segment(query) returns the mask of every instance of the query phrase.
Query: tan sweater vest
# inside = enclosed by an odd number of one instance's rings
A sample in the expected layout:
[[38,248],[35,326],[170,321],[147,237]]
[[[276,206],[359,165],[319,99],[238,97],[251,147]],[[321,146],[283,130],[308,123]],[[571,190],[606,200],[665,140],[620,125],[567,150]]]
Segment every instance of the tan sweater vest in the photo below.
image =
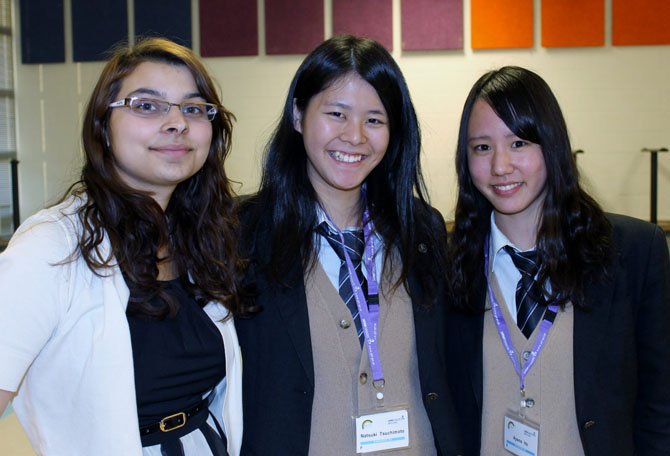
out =
[[[573,368],[573,308],[570,304],[564,311],[559,310],[542,352],[526,377],[526,398],[531,398],[536,402],[533,407],[524,409],[527,419],[540,426],[538,456],[584,456],[578,429],[575,405]],[[484,318],[483,357],[483,398],[481,455],[493,456],[510,454],[503,449],[503,417],[509,411],[518,412],[520,407],[519,377],[503,347],[491,311],[487,311]],[[525,338],[514,322],[506,304],[498,298],[514,346],[523,364],[522,352],[531,350],[539,331],[539,325],[529,339]],[[492,285],[497,298],[502,296],[492,273]],[[490,308],[489,296],[486,304]]]
[[[312,411],[309,454],[315,456],[344,456],[355,455],[355,416],[373,411],[376,404],[375,393],[367,353],[361,349],[351,314],[328,278],[318,261],[311,273],[306,275],[305,281],[315,376],[315,394]],[[382,291],[390,289],[389,282],[381,283],[379,326],[379,347],[385,380],[384,399],[386,410],[398,406],[409,409],[410,448],[390,452],[388,456],[431,456],[436,454],[431,427],[422,401],[417,363],[414,324],[411,301],[404,287],[400,287],[390,296]]]

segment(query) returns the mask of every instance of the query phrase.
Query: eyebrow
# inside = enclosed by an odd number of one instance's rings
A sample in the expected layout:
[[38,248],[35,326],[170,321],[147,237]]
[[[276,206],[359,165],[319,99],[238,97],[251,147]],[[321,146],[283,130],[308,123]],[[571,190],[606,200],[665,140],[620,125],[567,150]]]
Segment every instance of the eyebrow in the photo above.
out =
[[[127,94],[127,97],[146,95],[155,97],[165,99],[167,98],[165,93],[154,89],[148,88],[139,88]],[[193,98],[197,98],[206,99],[198,92],[194,92],[188,93],[182,98],[184,100]]]
[[[468,137],[468,141],[482,140],[490,140],[492,136],[488,135],[481,135],[477,136],[470,136]],[[504,136],[506,137],[504,138],[511,138],[515,137],[521,139],[517,134],[512,133]]]

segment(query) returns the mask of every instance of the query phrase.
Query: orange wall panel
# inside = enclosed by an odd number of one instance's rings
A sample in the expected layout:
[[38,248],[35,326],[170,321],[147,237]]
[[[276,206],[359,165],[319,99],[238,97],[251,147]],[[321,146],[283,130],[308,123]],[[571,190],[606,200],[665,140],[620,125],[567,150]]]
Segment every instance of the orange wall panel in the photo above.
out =
[[666,0],[612,0],[612,45],[649,45],[670,44],[670,1]]
[[472,49],[514,48],[529,48],[533,46],[533,0],[471,0],[471,25]]
[[604,0],[542,0],[541,13],[542,46],[550,47],[604,46]]

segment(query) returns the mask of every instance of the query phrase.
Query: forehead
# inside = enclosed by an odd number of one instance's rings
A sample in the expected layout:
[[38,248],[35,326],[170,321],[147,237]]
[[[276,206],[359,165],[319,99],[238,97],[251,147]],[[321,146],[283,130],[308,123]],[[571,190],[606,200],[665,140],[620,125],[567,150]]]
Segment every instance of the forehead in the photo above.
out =
[[152,61],[146,61],[141,63],[122,80],[120,91],[120,95],[124,96],[134,91],[148,89],[161,93],[191,93],[198,92],[195,80],[188,67],[184,65],[174,64]]
[[314,96],[310,102],[316,101],[316,104],[332,104],[341,105],[346,108],[360,108],[366,110],[371,110],[378,111],[382,113],[386,112],[383,104],[375,88],[354,71],[334,80],[320,92]]
[[508,134],[512,133],[509,128],[490,105],[489,103],[482,99],[477,99],[472,107],[468,124],[468,130],[470,134],[483,130]]

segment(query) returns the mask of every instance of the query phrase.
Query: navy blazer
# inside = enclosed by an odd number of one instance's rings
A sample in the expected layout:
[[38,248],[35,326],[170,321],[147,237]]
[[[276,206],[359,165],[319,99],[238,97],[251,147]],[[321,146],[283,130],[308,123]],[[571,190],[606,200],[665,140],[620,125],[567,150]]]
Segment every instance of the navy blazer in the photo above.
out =
[[[585,456],[640,455],[670,456],[670,264],[665,236],[658,227],[636,219],[619,215],[607,215],[613,225],[613,244],[616,258],[609,278],[596,282],[592,280],[586,288],[585,299],[590,311],[576,309],[574,313],[574,381],[577,421]],[[489,312],[472,315],[449,312],[447,327],[448,378],[464,432],[465,455],[479,455],[481,442],[483,318],[490,318]],[[485,306],[485,290],[481,289],[480,303]]]
[[[261,313],[249,319],[237,319],[236,324],[243,357],[243,391],[244,433],[241,455],[248,456],[308,455],[312,405],[314,395],[314,373],[308,312],[302,271],[298,251],[292,270],[287,272],[287,276],[299,275],[300,279],[293,285],[279,285],[270,280],[269,274],[262,265],[269,254],[269,227],[248,211],[242,214],[244,243],[252,260],[248,279],[256,285],[256,302],[264,308]],[[445,348],[445,299],[439,299],[439,304],[428,309],[424,305],[424,292],[417,279],[419,271],[413,271],[409,278],[410,292],[412,299],[421,390],[439,454],[443,456],[461,454],[461,439],[456,415],[447,385],[444,366]],[[430,245],[421,237],[415,248],[425,258],[419,258],[420,268],[429,268],[432,264],[431,250],[439,247]],[[441,217],[436,213],[416,215]],[[439,295],[444,296],[443,283]]]

